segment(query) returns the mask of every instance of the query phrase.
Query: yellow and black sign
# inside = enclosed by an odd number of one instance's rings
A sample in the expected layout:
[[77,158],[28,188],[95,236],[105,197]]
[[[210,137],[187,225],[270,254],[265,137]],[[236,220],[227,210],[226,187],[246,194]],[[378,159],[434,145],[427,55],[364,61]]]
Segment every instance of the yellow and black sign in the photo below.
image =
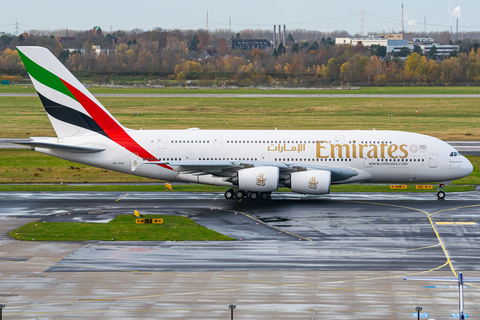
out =
[[416,189],[429,190],[433,189],[433,185],[416,185]]
[[136,219],[136,224],[163,224],[163,219],[155,218],[153,219]]
[[407,189],[407,185],[390,185],[390,189]]

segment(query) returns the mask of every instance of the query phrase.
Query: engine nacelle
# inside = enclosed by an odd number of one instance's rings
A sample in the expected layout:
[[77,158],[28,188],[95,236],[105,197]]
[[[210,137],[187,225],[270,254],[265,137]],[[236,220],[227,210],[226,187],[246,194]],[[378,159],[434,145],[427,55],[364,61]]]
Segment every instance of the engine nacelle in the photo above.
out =
[[300,193],[305,194],[328,194],[330,189],[331,179],[331,171],[315,170],[305,171],[297,172],[290,174],[290,178],[285,181],[285,186],[290,187],[292,192]]
[[256,192],[268,192],[277,190],[279,185],[279,167],[253,167],[255,168],[250,168],[239,170],[236,177],[231,181],[241,190]]

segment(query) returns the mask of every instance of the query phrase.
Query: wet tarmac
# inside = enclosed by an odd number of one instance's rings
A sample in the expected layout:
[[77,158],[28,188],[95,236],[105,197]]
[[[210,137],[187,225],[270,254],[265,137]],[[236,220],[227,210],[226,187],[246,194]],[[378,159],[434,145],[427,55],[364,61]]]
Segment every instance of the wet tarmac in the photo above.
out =
[[[228,319],[228,304],[237,303],[238,319],[410,319],[416,305],[421,304],[432,319],[450,319],[457,308],[458,291],[454,289],[427,289],[428,282],[404,282],[401,275],[426,274],[433,276],[449,276],[461,270],[468,276],[479,276],[480,192],[449,193],[444,201],[437,200],[434,193],[409,194],[405,193],[342,193],[319,197],[279,193],[273,195],[270,201],[226,200],[221,193],[174,193],[5,192],[0,194],[0,303],[6,302],[5,318],[41,318],[56,319],[89,318],[96,319],[131,318]],[[16,227],[35,220],[106,223],[119,214],[133,214],[133,209],[145,214],[185,215],[202,225],[239,240],[223,242],[111,242],[91,241],[86,243],[18,242],[6,235]],[[466,292],[466,306],[471,318],[480,317],[480,289],[472,285]]]
[[[225,200],[222,193],[180,193],[58,192],[42,193],[38,192],[0,193],[3,216],[37,218],[51,222],[87,222],[106,223],[120,214],[132,214],[135,209],[144,214],[182,215],[206,227],[241,241],[229,242],[154,242],[145,243],[125,242],[102,242],[94,241],[63,260],[61,266],[52,267],[49,271],[82,271],[86,265],[91,272],[98,263],[108,270],[117,269],[156,271],[280,270],[413,270],[434,268],[444,261],[445,256],[435,231],[444,239],[444,245],[450,252],[450,258],[463,270],[480,270],[476,257],[480,255],[480,248],[474,245],[480,235],[479,223],[480,193],[476,192],[450,193],[444,201],[436,200],[435,193],[340,193],[319,197],[281,193],[273,194],[271,201]],[[132,248],[148,248],[148,258],[140,251]]]

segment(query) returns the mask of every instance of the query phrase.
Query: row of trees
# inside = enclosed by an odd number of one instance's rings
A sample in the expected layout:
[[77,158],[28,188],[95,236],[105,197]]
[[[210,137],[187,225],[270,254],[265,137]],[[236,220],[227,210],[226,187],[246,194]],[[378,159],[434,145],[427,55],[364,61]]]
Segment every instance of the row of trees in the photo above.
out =
[[[462,41],[462,51],[447,58],[426,57],[417,52],[405,52],[406,59],[391,57],[384,59],[385,47],[364,48],[360,43],[356,46],[345,45],[335,46],[330,34],[322,34],[320,40],[297,40],[291,33],[286,40],[286,48],[282,44],[276,48],[268,50],[233,50],[227,45],[231,39],[219,38],[213,33],[208,33],[204,30],[190,31],[156,29],[146,32],[139,30],[128,32],[118,31],[111,34],[96,36],[89,31],[77,34],[76,43],[60,43],[53,35],[23,34],[18,37],[0,36],[0,74],[14,75],[18,74],[25,75],[23,65],[15,48],[16,45],[38,45],[46,47],[56,55],[69,69],[78,74],[90,73],[100,75],[121,74],[138,74],[180,80],[190,79],[231,80],[245,84],[258,83],[270,84],[274,80],[290,80],[301,84],[318,83],[326,84],[340,82],[381,84],[405,82],[414,83],[434,82],[443,83],[476,82],[480,81],[480,51],[477,40],[467,39]],[[204,49],[214,46],[219,54],[205,58]],[[99,54],[93,49],[93,44],[110,49],[109,53],[103,52]],[[242,38],[241,33],[229,35],[234,38]],[[66,51],[67,46],[78,51]]]

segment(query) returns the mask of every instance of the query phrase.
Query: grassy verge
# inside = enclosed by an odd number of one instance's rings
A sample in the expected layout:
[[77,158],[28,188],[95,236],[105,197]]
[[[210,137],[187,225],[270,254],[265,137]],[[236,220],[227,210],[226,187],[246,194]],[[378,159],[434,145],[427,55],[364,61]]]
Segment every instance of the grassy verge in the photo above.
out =
[[[480,87],[470,86],[439,86],[431,87],[408,86],[404,87],[362,87],[357,90],[291,90],[265,90],[245,88],[233,89],[204,89],[166,88],[119,88],[115,89],[96,87],[87,88],[89,91],[95,94],[115,93],[136,94],[180,94],[178,93],[192,94],[286,94],[292,93],[299,94],[372,94],[462,94],[480,94]],[[0,86],[0,93],[36,93],[32,85],[11,85],[9,86]]]
[[[103,185],[99,186],[93,185],[87,185],[85,186],[77,185],[0,185],[0,192],[90,192],[222,192],[226,191],[228,187],[213,186],[205,185],[174,185],[174,190],[166,190],[163,186],[153,185]],[[437,185],[433,185],[433,190],[417,190],[414,185],[407,185],[407,189],[401,190],[390,189],[390,185],[333,185],[330,192],[404,192],[408,193],[419,192],[436,193]],[[445,188],[445,192],[456,192],[473,191],[475,186],[456,186],[452,185]],[[290,188],[279,188],[277,192],[290,192]]]
[[158,182],[158,181],[142,177],[120,173],[88,166],[64,160],[32,151],[28,149],[0,149],[0,183],[56,183],[60,184],[62,180],[66,183],[68,182],[75,183],[133,183]]
[[148,218],[163,218],[164,224],[135,224],[135,216],[121,215],[106,224],[94,223],[33,222],[17,229],[10,233],[11,236],[18,240],[30,241],[34,239],[36,241],[86,241],[90,240],[115,241],[225,241],[234,239],[211,230],[199,225],[186,217],[153,215],[144,216]]
[[[186,129],[192,127],[203,129],[242,130],[271,130],[275,128],[285,130],[374,130],[394,130],[423,133],[445,140],[480,140],[480,128],[477,123],[480,117],[479,98],[434,98],[430,99],[414,98],[353,98],[339,99],[333,98],[306,98],[302,97],[290,98],[254,98],[250,97],[234,98],[211,98],[193,99],[188,97],[176,98],[155,98],[103,97],[99,99],[118,121],[128,128],[137,129]],[[23,138],[37,136],[56,136],[38,97],[3,97],[0,101],[0,138]]]

